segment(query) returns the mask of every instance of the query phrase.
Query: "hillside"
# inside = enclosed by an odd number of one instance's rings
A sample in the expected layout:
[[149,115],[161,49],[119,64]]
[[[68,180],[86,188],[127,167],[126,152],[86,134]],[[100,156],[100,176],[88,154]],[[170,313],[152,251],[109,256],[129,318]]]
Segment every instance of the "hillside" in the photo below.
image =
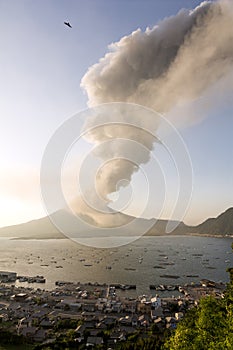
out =
[[11,237],[36,239],[59,238],[64,238],[64,237],[56,228],[52,223],[49,218],[50,217],[45,217],[43,218],[42,218],[25,223],[17,225],[10,226],[4,227],[0,229],[0,237]]
[[[166,229],[168,222],[167,220],[158,220],[152,219],[150,220],[151,228],[146,234],[147,236],[168,235],[166,234],[177,235],[202,234],[205,235],[233,235],[233,208],[230,208],[216,218],[210,218],[196,226],[188,226],[181,222],[179,224],[173,232],[167,233]],[[24,239],[55,239],[66,238],[54,225],[48,216],[43,218],[42,218],[25,223],[17,225],[0,228],[0,237],[12,237]],[[72,217],[66,212],[62,210],[52,214],[52,218],[59,218],[59,222],[70,222],[70,229],[71,235],[78,233],[82,233],[82,237],[93,235],[95,235],[95,228],[92,226],[87,230],[86,226],[81,224],[79,227],[72,225]],[[148,221],[147,219],[141,219],[134,224],[138,227],[132,226],[131,231],[132,232],[122,229],[122,235],[132,235],[141,228],[142,232],[144,231],[144,227],[147,227]],[[135,218],[118,213],[114,213],[113,215],[118,215],[122,216],[122,220],[130,221]]]
[[233,208],[228,208],[225,212],[221,213],[218,217],[214,218],[210,218],[205,221],[199,225],[198,225],[194,227],[195,231],[195,232],[203,234],[224,235],[233,235]]
[[[157,220],[155,224],[152,227],[147,233],[146,235],[148,236],[163,235],[168,235],[166,234],[175,235],[182,235],[190,233],[188,232],[193,232],[192,227],[186,225],[182,222],[179,222],[177,226],[171,233],[167,233],[167,230],[168,220]],[[177,222],[176,221],[172,221],[169,223],[173,223],[177,224]]]

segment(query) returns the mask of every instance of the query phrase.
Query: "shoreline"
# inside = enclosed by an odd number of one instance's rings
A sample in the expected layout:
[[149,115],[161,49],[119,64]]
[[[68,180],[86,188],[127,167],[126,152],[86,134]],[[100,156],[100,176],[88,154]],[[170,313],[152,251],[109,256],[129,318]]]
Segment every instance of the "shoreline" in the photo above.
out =
[[[85,289],[90,288],[90,289],[98,287],[105,289],[113,288],[124,291],[127,294],[128,291],[132,289],[134,290],[138,289],[136,284],[125,284],[113,282],[110,283],[106,282],[91,282],[69,281],[59,280],[54,283],[54,287],[51,289],[46,289],[44,283],[40,282],[41,288],[32,284],[25,286],[22,281],[22,284],[16,284],[16,280],[23,278],[19,275],[15,281],[0,281],[0,287],[11,288],[15,288],[22,291],[22,290],[26,291],[30,290],[33,291],[41,292],[45,291],[50,293],[59,290],[77,290],[77,286]],[[181,294],[185,294],[184,291],[186,289],[195,289],[201,286],[206,289],[210,290],[212,288],[225,290],[228,282],[218,282],[204,278],[195,282],[187,283],[178,283],[152,284],[148,284],[147,292],[149,291],[154,295],[154,291],[158,291],[163,294],[163,292],[173,292],[177,289]],[[28,278],[36,278],[32,277],[28,276]],[[178,289],[182,287],[182,291]],[[174,286],[174,289],[169,288]],[[136,299],[139,296],[135,296]],[[40,277],[39,275],[35,277]]]
[[[222,238],[233,238],[233,235],[224,235],[210,234],[192,233],[188,233],[186,234],[164,234],[148,235],[146,234],[141,236],[140,238],[145,237],[179,237],[183,236],[187,237],[189,236],[193,237],[194,236],[199,237],[203,237]],[[13,237],[1,236],[0,238],[7,238],[11,240],[61,240],[65,239],[67,240],[71,240],[70,238],[65,236],[63,237],[50,237],[52,236],[44,237],[35,237],[31,236],[21,237]],[[80,239],[83,239],[87,237],[85,237],[80,237]],[[98,237],[101,238],[105,238],[103,237]]]

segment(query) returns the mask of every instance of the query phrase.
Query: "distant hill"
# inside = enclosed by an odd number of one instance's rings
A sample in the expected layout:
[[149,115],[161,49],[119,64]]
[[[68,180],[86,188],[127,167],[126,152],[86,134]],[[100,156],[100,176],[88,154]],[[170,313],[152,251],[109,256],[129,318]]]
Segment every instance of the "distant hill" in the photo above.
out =
[[[146,219],[141,219],[137,221],[137,232],[140,228],[144,229],[150,223],[151,228],[146,234],[147,236],[168,235],[166,234],[175,235],[188,235],[192,234],[215,235],[219,235],[224,236],[229,235],[233,235],[233,208],[230,208],[216,218],[211,218],[196,226],[189,226],[181,222],[170,221],[170,223],[177,224],[175,230],[170,233],[167,233],[168,220],[159,220],[151,219],[150,221]],[[25,223],[17,225],[0,228],[0,237],[14,237],[24,239],[55,239],[66,238],[54,225],[48,216],[43,218],[42,218]],[[81,223],[79,227],[71,225],[70,231],[74,233],[81,232],[84,237],[95,233],[95,227],[88,230]],[[71,218],[70,214],[62,210],[52,214],[52,218],[59,218],[59,222],[71,222]],[[113,215],[121,215],[123,221],[131,221],[135,218],[119,213],[114,213]],[[133,235],[135,226],[132,226],[131,232],[122,229],[122,235]]]
[[46,217],[42,218],[25,223],[17,225],[9,226],[1,228],[0,229],[0,237],[14,237],[21,238],[40,239],[55,238],[53,239],[60,238],[64,238],[64,237],[56,228],[52,223],[49,218],[50,217]]
[[182,235],[189,234],[189,232],[193,232],[195,231],[191,228],[193,227],[188,226],[182,222],[172,221],[170,221],[170,223],[175,224],[176,228],[170,233],[167,233],[167,230],[168,220],[157,220],[155,223],[147,233],[146,235],[148,236],[163,235],[168,235],[166,234],[175,235]]
[[215,218],[210,218],[195,227],[195,232],[202,234],[224,235],[233,235],[233,208],[230,208]]

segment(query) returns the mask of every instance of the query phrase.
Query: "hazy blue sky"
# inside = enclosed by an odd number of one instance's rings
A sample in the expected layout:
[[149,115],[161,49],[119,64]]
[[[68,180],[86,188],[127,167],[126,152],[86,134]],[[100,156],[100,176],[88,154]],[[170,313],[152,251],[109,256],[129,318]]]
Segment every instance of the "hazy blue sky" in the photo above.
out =
[[[154,25],[165,17],[175,14],[182,8],[195,8],[201,1],[191,0],[80,0],[38,0],[0,0],[0,114],[1,118],[0,141],[1,162],[0,181],[0,225],[10,225],[45,215],[40,199],[39,180],[40,164],[44,149],[50,137],[59,125],[72,115],[87,107],[87,98],[80,87],[80,82],[89,67],[98,61],[107,52],[107,46],[138,28],[143,30]],[[194,187],[193,198],[185,222],[196,223],[211,215],[216,215],[233,204],[233,139],[232,135],[233,125],[233,101],[229,99],[219,103],[219,108],[210,109],[205,119],[190,127],[180,131],[188,147],[192,161],[194,173]],[[72,30],[62,23],[67,20],[73,25]]]

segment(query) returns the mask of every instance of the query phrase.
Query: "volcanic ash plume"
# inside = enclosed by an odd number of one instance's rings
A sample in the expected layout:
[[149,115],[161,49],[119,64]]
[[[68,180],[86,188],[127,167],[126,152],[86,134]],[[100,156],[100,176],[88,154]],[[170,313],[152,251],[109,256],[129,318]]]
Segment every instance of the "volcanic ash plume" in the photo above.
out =
[[[90,107],[109,102],[126,102],[139,104],[150,108],[160,113],[172,115],[170,112],[178,106],[199,98],[217,83],[224,80],[227,75],[232,74],[233,60],[233,2],[225,0],[216,2],[205,1],[192,11],[182,10],[176,15],[165,19],[154,27],[143,32],[139,29],[109,46],[109,52],[96,64],[91,67],[82,79],[81,86],[87,93]],[[111,166],[104,166],[99,174],[102,179],[99,183],[99,191],[106,198],[107,194],[115,190],[117,183],[121,179],[131,180],[131,176],[136,169],[130,162],[120,161],[119,156],[119,148],[114,146],[110,149],[103,146],[97,153],[101,159],[106,160],[110,151],[112,159],[118,158],[112,161]],[[149,138],[147,133],[140,132],[133,127],[128,129],[119,125],[115,128],[109,127],[99,128],[88,133],[87,138],[97,145],[107,140],[121,137],[135,141],[147,147],[148,153],[139,154],[137,164],[139,165],[148,161],[155,139]],[[150,118],[149,130],[155,130],[158,121]],[[135,150],[123,146],[129,157],[135,155]],[[100,116],[87,121],[87,127],[91,127]],[[125,112],[122,118],[127,122],[130,115]],[[138,126],[143,126],[143,114]],[[232,89],[232,79],[230,83]],[[187,115],[187,120],[191,116]]]
[[128,36],[123,37],[120,41],[109,46],[110,52],[96,64],[90,68],[82,80],[81,85],[88,93],[90,107],[101,103],[121,101],[136,103],[152,108],[158,112],[164,113],[186,100],[198,98],[207,89],[232,70],[233,56],[233,25],[233,1],[227,1],[212,2],[206,1],[192,11],[182,10],[175,16],[165,19],[153,28],[143,32],[139,29]]

